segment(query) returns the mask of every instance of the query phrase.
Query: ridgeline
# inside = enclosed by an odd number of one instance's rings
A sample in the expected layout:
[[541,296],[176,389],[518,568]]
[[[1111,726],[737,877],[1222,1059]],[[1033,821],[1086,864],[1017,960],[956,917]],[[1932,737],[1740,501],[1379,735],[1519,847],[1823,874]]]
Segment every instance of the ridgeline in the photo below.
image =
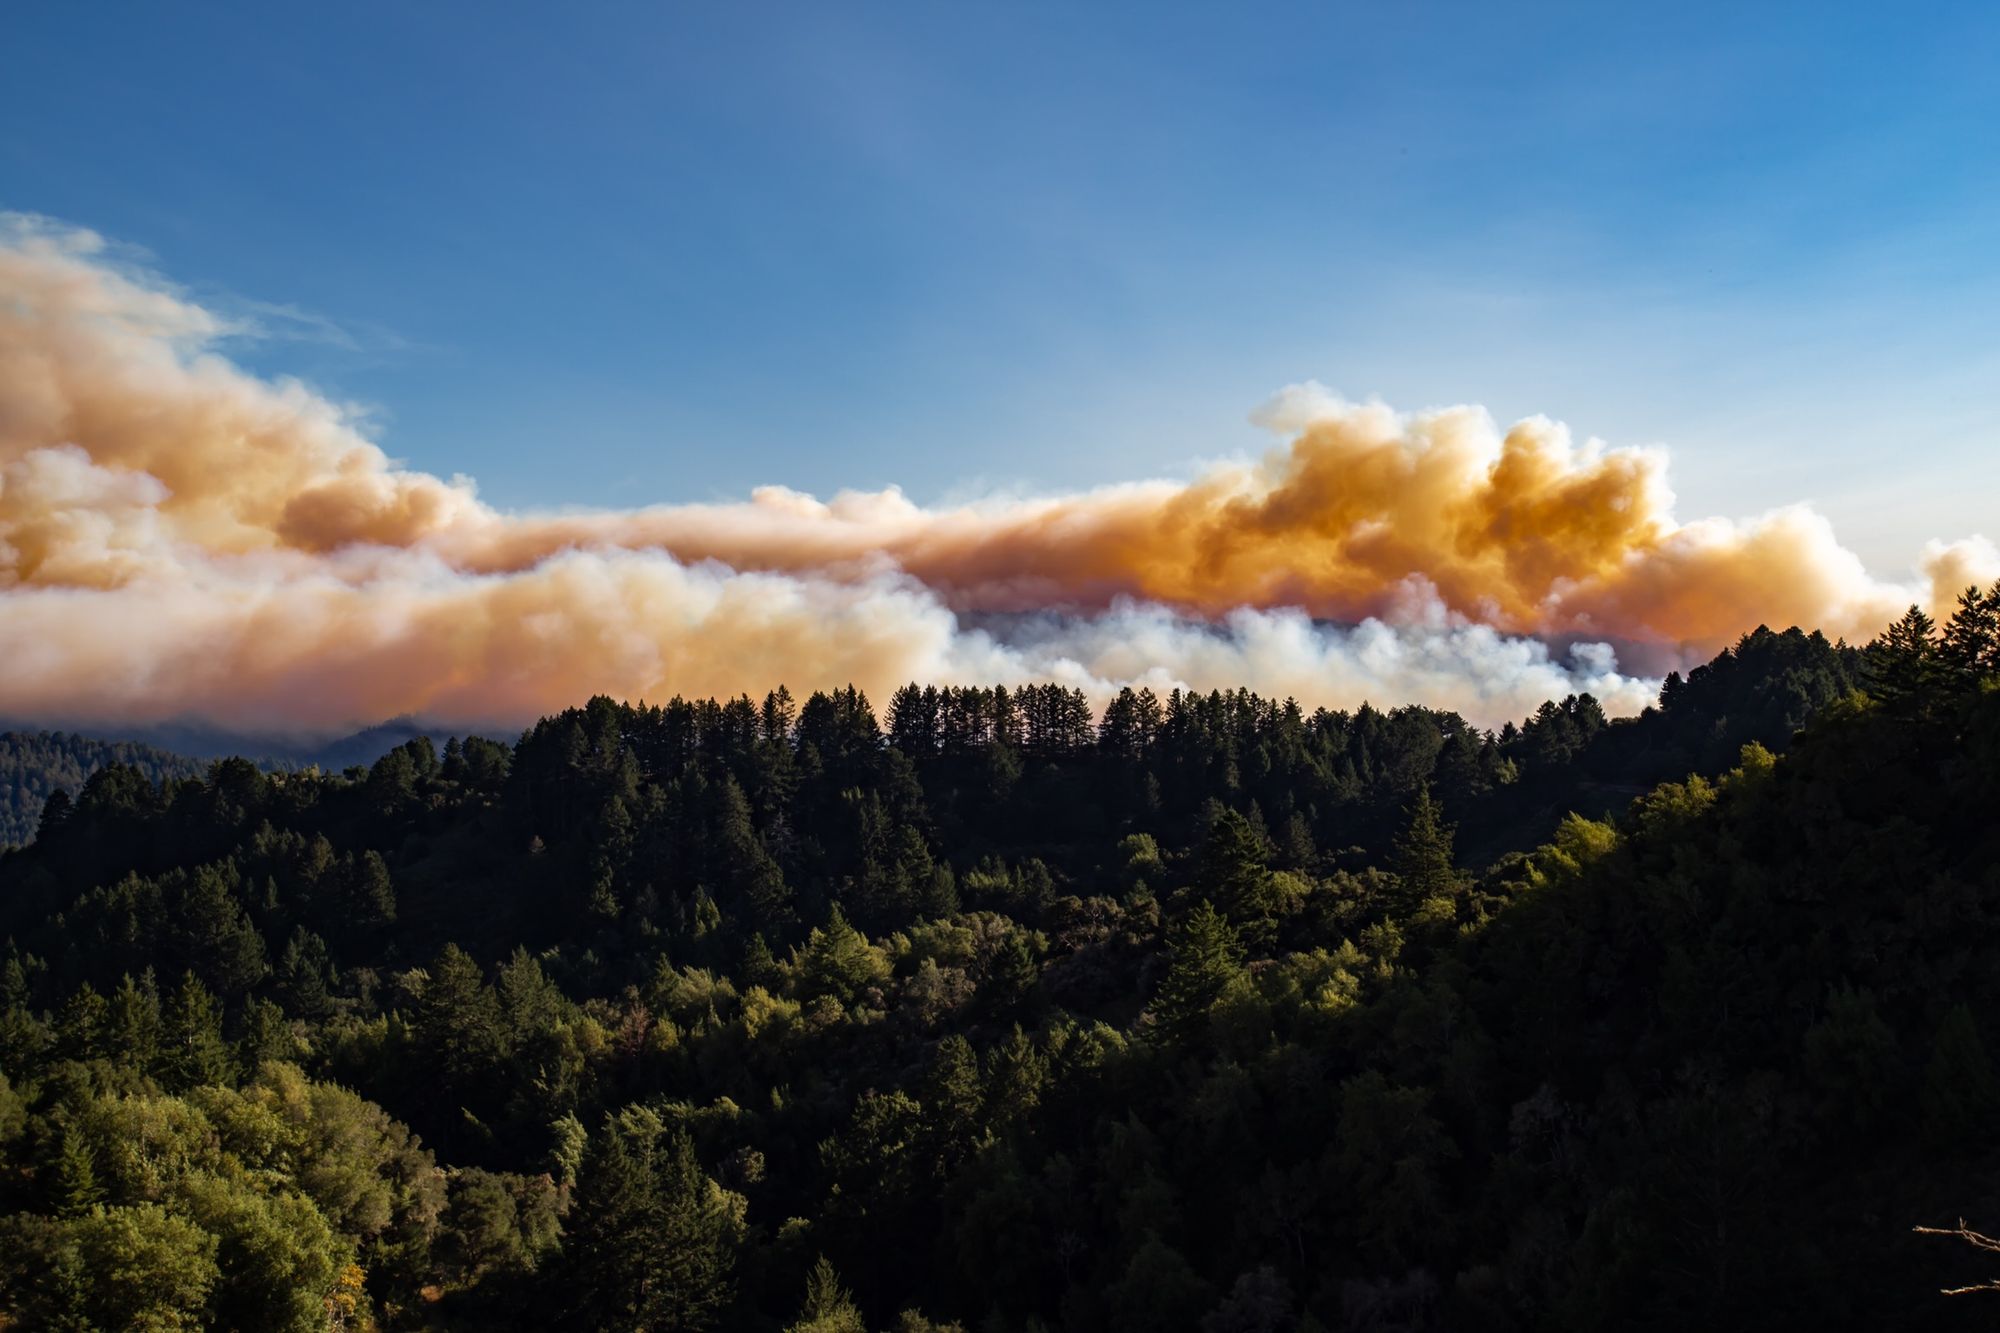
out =
[[0,855],[0,1293],[23,1326],[1117,1330],[1966,1327],[1981,1317],[1978,1256],[1913,1225],[2000,1222],[1985,1135],[2000,1107],[1984,1026],[1999,1000],[2000,588],[1935,632],[1914,613],[1866,650],[1760,629],[1627,722],[1576,696],[1493,734],[1427,708],[1314,713],[1248,694],[1122,695],[1100,717],[1062,688],[899,690],[880,716],[859,692],[628,706],[602,699],[536,724],[516,743],[410,740],[355,775],[77,762],[18,789],[76,788],[38,814],[33,845]]

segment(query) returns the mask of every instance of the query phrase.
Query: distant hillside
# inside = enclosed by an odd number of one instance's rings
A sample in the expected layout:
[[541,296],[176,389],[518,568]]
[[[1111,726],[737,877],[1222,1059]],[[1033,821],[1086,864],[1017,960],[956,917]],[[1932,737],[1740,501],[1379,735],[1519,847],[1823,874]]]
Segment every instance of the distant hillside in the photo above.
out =
[[206,770],[205,762],[136,742],[111,742],[65,732],[30,732],[0,731],[0,845],[22,845],[32,840],[47,796],[59,788],[74,793],[92,773],[115,762],[135,768],[155,783],[201,776]]
[[[317,766],[329,772],[341,772],[352,766],[367,766],[397,747],[420,737],[427,737],[440,748],[451,735],[466,735],[465,730],[444,727],[419,719],[399,716],[333,739],[313,740],[286,735],[236,732],[194,721],[170,722],[135,728],[119,728],[119,735],[144,745],[206,761],[235,756],[254,757],[264,768]],[[486,733],[511,743],[516,733],[503,729]]]
[[[1374,809],[1352,821],[1349,837],[1381,843],[1418,782],[1433,777],[1461,820],[1461,852],[1469,864],[1480,865],[1551,834],[1569,811],[1608,816],[1661,780],[1724,770],[1742,745],[1755,740],[1781,752],[1792,733],[1815,713],[1861,683],[1861,650],[1792,628],[1780,633],[1761,627],[1705,665],[1669,678],[1660,704],[1636,718],[1607,720],[1588,696],[1549,703],[1518,728],[1511,724],[1486,742],[1485,765],[1463,755],[1445,757],[1448,736],[1469,744],[1478,736],[1455,718],[1415,746],[1415,755],[1368,776],[1366,787],[1382,783]],[[167,723],[129,731],[115,743],[66,732],[0,731],[8,750],[0,784],[0,846],[31,841],[46,794],[60,786],[74,792],[91,772],[115,760],[137,767],[152,781],[202,775],[214,759],[246,755],[267,771],[317,767],[330,774],[368,766],[409,742],[427,739],[438,750],[455,731],[405,716],[322,742],[230,732],[195,723]],[[1505,756],[1508,775],[1497,784],[1475,771]],[[1417,708],[1398,712],[1410,726],[1434,716]],[[1364,705],[1357,720],[1384,718]],[[486,734],[511,746],[511,735]]]
[[[453,735],[464,736],[466,731],[438,726],[414,718],[396,718],[325,743],[292,748],[266,747],[262,752],[283,755],[301,764],[314,764],[329,772],[340,772],[352,766],[368,766],[399,747],[419,738],[427,738],[440,750]],[[488,736],[510,745],[517,733],[502,731]]]
[[1547,839],[1570,812],[1609,819],[1660,782],[1728,770],[1744,745],[1755,742],[1782,754],[1794,734],[1818,713],[1864,683],[1864,650],[1794,628],[1779,632],[1762,626],[1683,678],[1677,671],[1666,679],[1659,704],[1634,718],[1605,720],[1593,706],[1578,707],[1578,699],[1546,704],[1518,730],[1510,725],[1499,734],[1502,749],[1518,766],[1513,781],[1495,787],[1475,801],[1453,800],[1461,818],[1461,853],[1470,865],[1484,865],[1525,843]]
[[535,725],[516,742],[408,740],[365,769],[270,776],[237,759],[166,791],[125,767],[103,768],[28,847],[0,854],[0,1323],[9,1328],[328,1327],[535,1329],[1306,1331],[1988,1328],[1987,1307],[1936,1293],[1982,1279],[1979,1249],[1914,1235],[1915,1225],[1999,1229],[2000,896],[2000,586],[1935,630],[1914,610],[1868,649],[1760,629],[1623,722],[1578,694],[1492,734],[1428,707],[1311,712],[1250,693],[1123,692],[1100,712],[1064,686],[900,688],[880,715],[860,690],[631,706],[600,697]]
[[[142,746],[207,763],[222,758],[244,756],[300,767],[312,764],[338,771],[354,763],[367,763],[422,730],[398,720],[325,742],[281,734],[265,734],[234,731],[191,719],[139,725],[75,724],[96,735],[111,735]],[[18,718],[6,721],[22,731],[33,729]],[[378,732],[385,737],[377,745],[369,742]],[[355,757],[361,750],[370,750],[366,758]]]
[[0,730],[0,847],[25,845],[33,840],[45,801],[58,788],[75,794],[92,773],[115,762],[136,769],[153,783],[204,776],[213,760],[244,755],[268,772],[317,767],[332,773],[367,765],[412,740],[428,736],[441,746],[450,733],[412,719],[394,719],[333,740],[316,744],[226,733],[191,725],[150,728],[137,733],[140,739],[109,740],[66,731]]

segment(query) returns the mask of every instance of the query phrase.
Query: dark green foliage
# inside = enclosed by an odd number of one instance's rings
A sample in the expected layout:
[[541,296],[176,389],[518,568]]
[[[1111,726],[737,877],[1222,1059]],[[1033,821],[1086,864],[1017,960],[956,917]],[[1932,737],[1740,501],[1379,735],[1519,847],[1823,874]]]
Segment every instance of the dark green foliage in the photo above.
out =
[[1169,962],[1166,974],[1149,1007],[1161,1039],[1180,1049],[1198,1045],[1207,1031],[1210,1015],[1218,1001],[1241,976],[1244,951],[1240,937],[1228,920],[1204,899],[1168,935]]
[[866,1333],[866,1325],[848,1290],[842,1285],[837,1273],[825,1257],[820,1256],[807,1276],[806,1293],[796,1320],[787,1327],[787,1333]]
[[317,935],[300,926],[295,928],[280,957],[274,980],[278,995],[290,1014],[308,1021],[321,1021],[332,1012],[334,975],[326,943]]
[[1398,878],[1400,895],[1407,914],[1448,912],[1460,889],[1460,876],[1453,859],[1453,827],[1443,821],[1441,807],[1433,798],[1428,784],[1420,788],[1408,811],[1408,822],[1392,843],[1392,867]]
[[[441,1113],[457,1107],[463,1116],[487,1098],[501,1074],[501,1065],[511,1046],[498,995],[477,963],[455,944],[446,944],[420,980],[411,1017],[411,1039],[421,1063],[417,1075],[424,1101]],[[464,1143],[465,1127],[446,1118],[439,1136],[456,1147]]]
[[0,1279],[24,1327],[52,1330],[143,1329],[195,1329],[214,1326],[206,1321],[218,1275],[216,1237],[155,1203],[98,1210],[63,1219],[22,1215],[0,1220]]
[[240,996],[263,979],[266,971],[264,942],[242,904],[242,884],[233,867],[202,866],[191,873],[172,872],[163,883],[164,906],[176,938],[175,961],[199,977],[214,992],[227,1001]]
[[650,1113],[635,1111],[606,1120],[586,1153],[575,1209],[576,1224],[569,1245],[577,1281],[579,1327],[701,1330],[719,1326],[734,1297],[734,1269],[741,1225],[726,1198],[702,1172],[687,1133],[663,1127]]
[[227,1083],[233,1066],[222,1032],[222,1006],[195,975],[189,971],[163,1007],[155,1069],[162,1086],[177,1093],[200,1086]]
[[460,1287],[475,1287],[486,1278],[529,1275],[555,1248],[560,1235],[559,1209],[565,1201],[549,1178],[511,1176],[468,1167],[452,1174],[448,1208],[432,1251],[447,1280]]
[[849,924],[836,904],[824,925],[813,929],[793,960],[799,995],[806,1000],[828,998],[850,1005],[863,998],[869,988],[887,979],[889,969],[884,959],[870,947],[867,940]]
[[1209,829],[1199,854],[1198,888],[1218,902],[1235,927],[1266,943],[1273,936],[1283,905],[1281,895],[1272,887],[1272,877],[1266,862],[1266,842],[1243,815],[1234,810],[1218,807],[1209,822]]
[[359,929],[379,928],[394,922],[396,915],[396,897],[390,874],[385,861],[378,851],[369,849],[355,859],[346,875],[345,908],[350,926]]
[[97,1182],[94,1150],[88,1140],[72,1126],[63,1130],[58,1156],[50,1170],[49,1210],[61,1217],[79,1217],[104,1200],[103,1192]]
[[129,768],[149,783],[158,784],[201,777],[207,766],[200,761],[132,742],[109,742],[64,732],[30,732],[0,731],[0,847],[31,842],[45,818],[44,805],[54,801],[45,819],[58,825],[72,806],[74,796],[94,772],[113,764]]
[[1985,590],[1970,586],[1959,595],[1955,611],[1945,628],[1938,652],[1951,669],[1966,675],[1982,676],[2000,673],[2000,582]]
[[1937,696],[1945,665],[1935,638],[1935,627],[1931,618],[1914,604],[1872,647],[1868,675],[1869,691],[1892,710],[1907,713],[1925,709]]
[[140,1069],[153,1068],[158,1057],[162,1032],[162,1010],[152,971],[148,968],[136,979],[129,974],[123,977],[111,999],[107,1015],[104,1043],[108,1057],[117,1063]]
[[2000,1223],[1987,1189],[2000,1088],[1987,1043],[2000,1000],[2000,720],[1993,593],[1971,593],[1939,633],[1908,620],[1866,651],[1763,630],[1667,686],[1658,709],[1621,721],[1577,695],[1496,734],[1427,708],[1312,712],[1245,693],[1122,693],[1096,722],[1074,690],[907,687],[879,721],[860,692],[627,706],[601,699],[535,725],[517,743],[408,741],[354,774],[276,773],[228,760],[163,786],[115,764],[83,780],[31,848],[0,856],[0,1297],[21,1327],[936,1329],[1029,1329],[1945,1327],[1964,1310],[1932,1293],[1979,1276],[1909,1237],[1915,1222]]

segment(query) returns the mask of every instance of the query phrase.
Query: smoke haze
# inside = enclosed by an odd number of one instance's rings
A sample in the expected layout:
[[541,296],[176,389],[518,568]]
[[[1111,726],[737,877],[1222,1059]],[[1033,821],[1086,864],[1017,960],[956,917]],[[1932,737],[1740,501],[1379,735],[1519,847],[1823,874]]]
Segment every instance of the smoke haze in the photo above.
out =
[[1312,705],[1431,703],[1492,725],[1577,689],[1626,714],[1650,701],[1658,681],[1621,673],[1611,645],[1651,666],[1701,659],[1762,622],[1865,640],[1913,600],[1941,610],[1963,586],[2000,576],[2000,555],[1982,538],[1929,546],[1909,587],[1874,579],[1819,515],[1797,506],[1747,521],[1676,521],[1662,452],[1604,447],[1539,417],[1503,429],[1476,406],[1403,414],[1304,385],[1282,392],[1259,417],[1284,442],[1263,459],[1218,465],[1190,481],[1149,481],[1062,496],[923,508],[895,490],[819,499],[774,485],[742,502],[561,515],[505,514],[480,501],[471,482],[398,469],[341,408],[299,383],[254,377],[216,353],[227,323],[154,277],[111,261],[94,235],[16,218],[0,234],[0,716],[76,724],[198,718],[237,729],[324,733],[409,713],[453,724],[513,724],[600,692],[633,699],[859,684],[878,700],[900,682],[1076,684],[1100,700],[1123,685],[1248,688]]

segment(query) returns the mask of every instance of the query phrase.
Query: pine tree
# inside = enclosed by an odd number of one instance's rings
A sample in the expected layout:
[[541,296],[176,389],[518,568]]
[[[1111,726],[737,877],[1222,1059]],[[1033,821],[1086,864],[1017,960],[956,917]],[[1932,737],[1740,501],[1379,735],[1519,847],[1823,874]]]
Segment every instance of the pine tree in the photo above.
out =
[[88,1212],[93,1206],[103,1201],[104,1193],[96,1178],[94,1152],[87,1138],[74,1125],[63,1128],[58,1155],[53,1167],[50,1188],[51,1210],[63,1217],[76,1217]]
[[89,1060],[105,1052],[104,1042],[109,1021],[109,1004],[85,981],[65,1003],[57,1016],[56,1035],[59,1049],[70,1059]]
[[886,959],[848,922],[837,904],[832,906],[826,925],[814,928],[794,960],[799,995],[807,1000],[827,995],[851,1006],[865,989],[886,980],[890,972]]
[[396,918],[396,897],[392,879],[385,861],[377,851],[369,849],[353,861],[346,888],[347,920],[353,926],[362,930],[375,929],[393,923]]
[[1405,915],[1425,908],[1426,904],[1449,903],[1457,894],[1461,881],[1453,856],[1454,827],[1442,820],[1442,808],[1425,785],[1419,788],[1416,798],[1409,807],[1406,826],[1393,843],[1393,866],[1399,882],[1399,910]]
[[919,908],[931,885],[936,865],[927,841],[919,829],[907,823],[901,826],[890,841],[895,863],[895,875],[903,890],[902,910],[906,915]]
[[35,836],[37,841],[45,843],[58,833],[67,822],[72,812],[73,802],[69,792],[63,788],[57,788],[46,797],[40,814]]
[[416,785],[419,775],[417,765],[410,750],[403,745],[379,757],[371,767],[364,785],[364,791],[375,810],[386,816],[397,815],[414,802]]
[[1208,1030],[1209,1014],[1220,997],[1242,973],[1244,947],[1234,927],[1205,899],[1169,934],[1169,968],[1150,1007],[1158,1034],[1171,1046],[1184,1049],[1197,1045]]
[[787,1327],[787,1333],[866,1333],[866,1326],[859,1310],[830,1262],[822,1254],[809,1274],[805,1296],[798,1319]]
[[279,994],[290,1016],[310,1021],[320,1021],[332,1012],[332,967],[326,943],[317,935],[301,926],[295,928],[281,955],[275,980]]
[[444,748],[440,768],[440,776],[449,781],[460,781],[465,776],[464,763],[464,748],[460,739],[455,736],[448,738]]
[[767,743],[788,743],[796,717],[796,710],[792,696],[786,687],[781,685],[767,694],[759,711],[759,726],[762,737]]
[[719,1194],[699,1166],[691,1138],[682,1130],[670,1130],[655,1147],[653,1200],[647,1238],[650,1249],[652,1327],[670,1330],[698,1330],[716,1327],[734,1298],[735,1231]]
[[1251,821],[1234,810],[1216,807],[1200,855],[1199,886],[1218,902],[1249,943],[1267,945],[1275,935],[1277,918],[1282,906],[1265,859],[1266,842]]
[[505,1035],[498,997],[476,962],[455,944],[446,944],[431,967],[416,1008],[415,1023],[417,1038],[448,1085],[459,1092],[484,1080],[504,1054]]
[[988,968],[981,996],[988,1013],[1004,1013],[1027,997],[1036,984],[1039,974],[1030,940],[1025,931],[1011,930],[995,951]]
[[525,948],[519,946],[497,972],[495,990],[508,1040],[517,1046],[556,1029],[567,1018],[567,1005],[560,989],[547,975],[542,966]]
[[782,977],[782,972],[762,932],[755,932],[746,947],[742,975],[749,985],[775,989]]
[[715,789],[715,847],[720,877],[737,903],[743,905],[762,929],[780,930],[794,919],[791,898],[781,868],[765,848],[752,823],[750,805],[741,787],[728,776]]
[[0,964],[0,1005],[10,1008],[25,1005],[30,989],[27,968],[10,941],[5,962]]
[[261,997],[253,997],[244,1007],[240,1022],[241,1031],[236,1043],[237,1065],[245,1071],[254,1073],[267,1061],[293,1061],[299,1057],[299,1042],[282,1008],[272,1001]]
[[650,1145],[635,1145],[615,1118],[608,1116],[598,1133],[591,1136],[582,1158],[565,1251],[575,1284],[575,1327],[601,1329],[642,1327],[649,1261],[642,1240],[648,1221],[651,1194]]
[[1892,713],[1912,717],[1926,712],[1940,685],[1940,661],[1932,619],[1915,604],[1870,647],[1868,690]]
[[734,1298],[733,1274],[740,1226],[718,1190],[701,1170],[691,1140],[681,1129],[666,1130],[651,1112],[637,1111],[607,1118],[584,1155],[567,1248],[580,1293],[579,1322],[583,1327],[701,1330],[717,1327]]
[[1286,858],[1292,866],[1303,869],[1311,866],[1319,855],[1311,831],[1311,822],[1304,812],[1294,811],[1288,818],[1285,849]]
[[940,1040],[920,1088],[925,1128],[925,1151],[933,1177],[941,1184],[971,1146],[978,1132],[984,1093],[977,1057],[965,1036],[952,1032]]
[[221,1004],[191,971],[165,1004],[157,1064],[159,1081],[171,1091],[178,1092],[201,1086],[227,1084],[231,1079],[231,1066],[227,1044],[223,1040]]
[[2000,672],[2000,581],[1983,592],[1976,587],[1969,587],[1959,596],[1956,610],[1945,626],[1939,646],[1941,658],[1959,673],[1973,677]]
[[111,1058],[130,1067],[144,1070],[152,1065],[158,1053],[162,1021],[161,1005],[152,971],[148,967],[137,980],[127,973],[112,996],[106,1027],[105,1045]]
[[227,999],[240,996],[263,979],[267,971],[263,942],[238,897],[241,878],[232,862],[217,866],[204,866],[180,878],[179,891],[175,896],[175,923],[183,961],[217,995]]
[[955,872],[947,861],[935,861],[932,866],[928,880],[921,888],[921,897],[918,905],[922,918],[935,921],[950,917],[959,911],[960,903]]

